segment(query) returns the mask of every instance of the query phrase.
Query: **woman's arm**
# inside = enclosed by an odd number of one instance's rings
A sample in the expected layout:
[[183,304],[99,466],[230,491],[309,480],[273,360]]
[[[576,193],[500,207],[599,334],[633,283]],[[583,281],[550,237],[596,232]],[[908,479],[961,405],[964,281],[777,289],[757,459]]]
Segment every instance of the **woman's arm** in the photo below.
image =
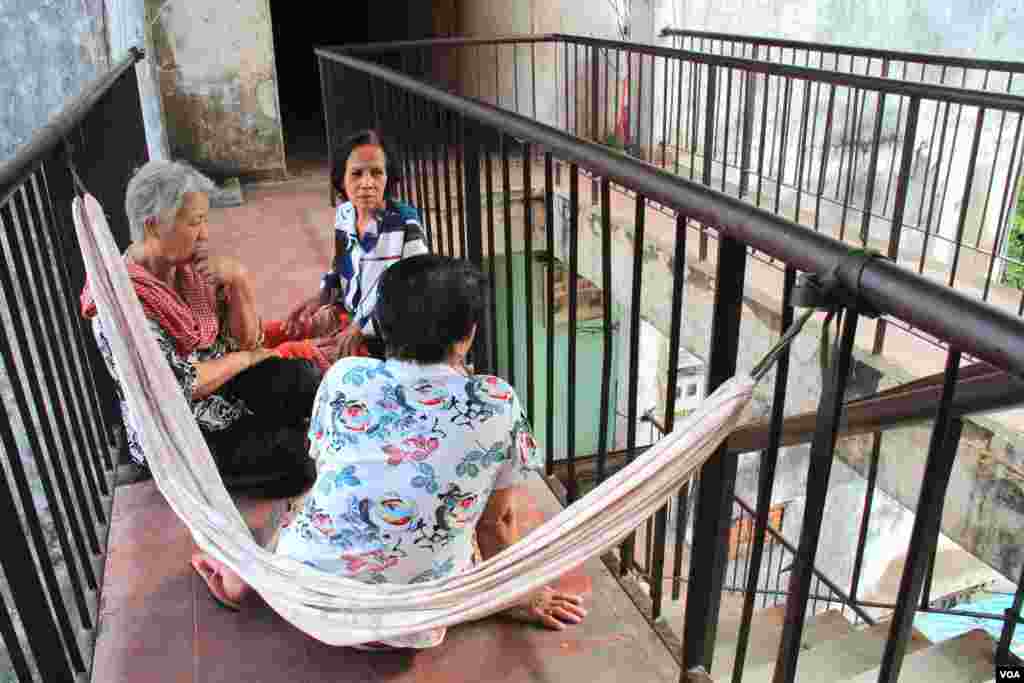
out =
[[240,373],[276,354],[272,351],[265,349],[255,349],[229,353],[218,359],[194,363],[196,375],[192,390],[192,400],[200,400],[212,394]]

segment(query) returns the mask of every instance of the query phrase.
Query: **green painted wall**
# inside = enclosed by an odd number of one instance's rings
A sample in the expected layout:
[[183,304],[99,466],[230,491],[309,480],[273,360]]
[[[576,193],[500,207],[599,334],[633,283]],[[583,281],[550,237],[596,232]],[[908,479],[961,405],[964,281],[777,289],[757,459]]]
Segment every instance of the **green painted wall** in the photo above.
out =
[[[575,452],[578,457],[597,453],[600,428],[600,403],[603,348],[603,320],[579,321],[577,331]],[[533,261],[533,298],[532,302],[534,353],[534,411],[530,418],[538,442],[546,449],[549,443],[545,422],[548,390],[547,360],[548,336],[546,313],[546,266],[543,262]],[[514,385],[525,409],[527,404],[527,317],[525,253],[514,253],[512,257],[514,333]],[[554,334],[554,451],[556,460],[565,459],[567,445],[568,383],[568,325],[556,319]],[[508,310],[506,261],[503,255],[495,256],[495,274],[498,329],[496,337],[499,354],[499,376],[509,378],[507,314]],[[613,336],[613,372],[609,395],[609,416],[608,439],[609,449],[614,442],[617,378],[614,371],[618,366],[621,333],[616,332]],[[612,316],[614,329],[621,329],[622,311],[614,305]]]

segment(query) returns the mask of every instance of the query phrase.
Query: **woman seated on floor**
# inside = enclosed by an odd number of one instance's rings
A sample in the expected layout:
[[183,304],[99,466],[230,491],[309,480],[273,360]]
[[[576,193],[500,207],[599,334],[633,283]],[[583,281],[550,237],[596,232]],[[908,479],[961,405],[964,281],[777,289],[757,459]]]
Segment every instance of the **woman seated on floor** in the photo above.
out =
[[[182,389],[228,488],[253,496],[290,497],[302,493],[316,478],[315,468],[306,456],[305,435],[308,423],[308,408],[316,393],[322,373],[313,362],[290,356],[308,356],[308,345],[292,344],[272,349],[264,348],[261,322],[255,311],[252,285],[245,269],[233,259],[210,256],[207,251],[209,192],[216,188],[210,180],[191,168],[178,162],[152,161],[143,166],[129,182],[125,201],[133,242],[124,254],[128,271],[153,333]],[[82,315],[91,320],[96,341],[116,385],[131,458],[145,469],[145,455],[126,401],[105,329],[86,284],[81,297]]]
[[[519,515],[529,472],[540,467],[536,445],[513,388],[498,377],[469,374],[464,362],[485,311],[486,280],[469,262],[428,254],[405,259],[389,268],[382,277],[375,322],[386,343],[387,360],[353,357],[340,360],[328,371],[317,394],[310,427],[311,457],[317,461],[318,481],[270,539],[270,549],[325,571],[370,583],[418,583],[459,573],[516,542],[523,534]],[[509,616],[558,629],[581,622],[586,613],[580,596],[545,588],[508,611]],[[196,554],[191,562],[219,603],[236,610],[249,589],[237,574],[210,555]],[[426,648],[440,644],[446,632],[441,628],[381,643],[365,643],[363,649]]]
[[378,279],[387,268],[401,259],[428,252],[416,209],[391,197],[393,188],[398,185],[400,169],[397,159],[382,136],[377,131],[367,130],[352,135],[341,144],[335,155],[331,180],[342,201],[335,215],[335,252],[332,270],[323,276],[320,291],[297,306],[289,316],[282,332],[288,337],[332,335],[333,339],[328,356],[331,361],[351,355],[383,357],[384,350],[370,314],[376,302]]

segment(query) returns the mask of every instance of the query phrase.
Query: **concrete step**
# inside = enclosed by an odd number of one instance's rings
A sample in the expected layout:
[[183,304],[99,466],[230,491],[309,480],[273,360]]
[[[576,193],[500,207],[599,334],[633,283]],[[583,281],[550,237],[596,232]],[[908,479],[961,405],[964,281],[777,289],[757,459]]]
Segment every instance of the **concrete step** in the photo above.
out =
[[[795,680],[799,683],[814,683],[818,681],[832,680],[837,681],[852,677],[877,667],[881,660],[890,627],[890,623],[880,623],[839,638],[818,644],[800,655]],[[775,670],[775,661],[752,670],[745,669],[742,683],[771,683]],[[908,653],[916,652],[932,644],[924,635],[915,630],[908,644]]]
[[[744,672],[756,669],[774,661],[777,656],[784,623],[785,607],[781,605],[755,613],[751,624],[750,637],[745,659]],[[839,610],[828,610],[808,619],[805,623],[801,647],[808,649],[829,641],[842,638],[854,632],[854,628]],[[731,678],[735,657],[739,626],[739,620],[721,623],[711,671],[711,675],[717,680],[724,681]]]
[[[987,683],[995,680],[994,663],[995,640],[983,629],[976,629],[957,637],[907,655],[903,661],[898,681],[902,683],[916,683],[922,681],[929,683]],[[878,679],[879,672],[877,667],[847,680],[850,683],[875,683]]]

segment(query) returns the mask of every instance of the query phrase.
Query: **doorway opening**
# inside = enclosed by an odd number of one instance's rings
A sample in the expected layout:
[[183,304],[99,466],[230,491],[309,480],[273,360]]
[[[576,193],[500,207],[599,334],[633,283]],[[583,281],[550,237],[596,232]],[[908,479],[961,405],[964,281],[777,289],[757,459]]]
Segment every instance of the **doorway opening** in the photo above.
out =
[[370,40],[367,3],[344,3],[343,7],[344,17],[339,22],[331,13],[318,17],[316,12],[311,12],[309,4],[285,0],[270,0],[276,71],[287,168],[288,174],[293,177],[325,172],[327,163],[328,152],[319,74],[318,60],[313,51],[315,46],[366,42]]

